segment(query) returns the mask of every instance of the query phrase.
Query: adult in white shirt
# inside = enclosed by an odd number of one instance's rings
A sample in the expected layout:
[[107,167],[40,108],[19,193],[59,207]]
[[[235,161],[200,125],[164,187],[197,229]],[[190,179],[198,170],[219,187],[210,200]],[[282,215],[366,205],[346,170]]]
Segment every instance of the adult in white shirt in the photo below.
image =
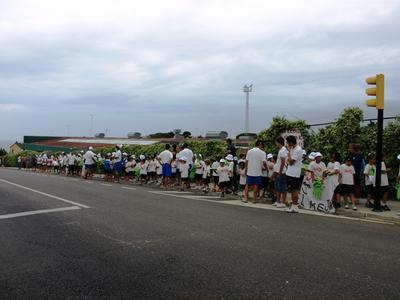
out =
[[285,142],[281,136],[276,139],[275,143],[279,150],[278,152],[277,159],[275,165],[274,182],[274,186],[276,193],[277,201],[273,204],[278,208],[285,208],[286,206],[287,185],[286,176],[286,169],[287,169],[286,165],[288,154],[288,149],[284,146]]
[[84,177],[86,179],[90,179],[93,175],[95,168],[96,156],[94,152],[92,151],[93,149],[94,148],[90,146],[88,150],[83,156],[86,173]]
[[159,160],[162,166],[162,183],[165,191],[166,189],[167,191],[169,184],[170,179],[172,176],[172,169],[171,164],[173,157],[173,153],[169,150],[171,145],[167,144],[165,146],[165,150],[161,152],[158,156],[158,160]]
[[298,207],[299,193],[302,183],[300,179],[302,166],[303,151],[301,147],[297,143],[296,137],[290,134],[286,139],[288,146],[287,164],[288,166],[286,172],[286,179],[288,191],[291,193],[292,202],[291,206],[287,211],[293,213],[298,213]]
[[251,186],[253,189],[253,203],[255,203],[258,195],[259,186],[261,186],[262,182],[262,169],[267,167],[266,153],[262,149],[264,145],[259,139],[256,143],[255,147],[248,151],[246,157],[246,162],[245,166],[246,174],[246,186],[244,192],[244,197],[242,201],[246,203],[247,202],[249,189]]
[[193,164],[193,158],[194,156],[192,150],[188,148],[188,147],[187,143],[184,143],[182,147],[182,151],[181,149],[180,154],[181,157],[185,157],[187,159],[187,163],[189,166],[189,170],[190,170]]

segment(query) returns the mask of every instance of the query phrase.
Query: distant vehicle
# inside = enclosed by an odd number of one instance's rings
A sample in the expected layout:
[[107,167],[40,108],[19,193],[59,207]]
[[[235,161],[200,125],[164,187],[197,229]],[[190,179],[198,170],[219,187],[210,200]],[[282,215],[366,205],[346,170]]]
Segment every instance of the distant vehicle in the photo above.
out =
[[96,133],[94,137],[97,138],[105,138],[105,133]]
[[133,139],[138,139],[142,138],[142,136],[140,132],[129,132],[127,135],[128,138]]
[[228,138],[229,135],[228,132],[224,131],[210,131],[206,133],[205,138],[211,140],[223,140],[227,138]]
[[236,136],[237,141],[238,140],[256,140],[258,136],[257,135],[256,133],[241,133]]

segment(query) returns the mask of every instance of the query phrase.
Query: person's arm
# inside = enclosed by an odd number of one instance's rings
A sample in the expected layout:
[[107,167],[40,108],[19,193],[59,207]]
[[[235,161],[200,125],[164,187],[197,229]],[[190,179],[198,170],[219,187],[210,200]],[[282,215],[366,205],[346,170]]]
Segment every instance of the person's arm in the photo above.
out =
[[246,158],[245,167],[245,173],[247,176],[248,168],[248,161]]
[[284,168],[286,163],[286,159],[285,157],[281,157],[281,163],[279,167],[279,172],[277,173],[282,174]]
[[296,161],[296,157],[293,158],[292,155],[292,151],[290,151],[294,149],[291,146],[288,150],[288,155],[287,159],[288,165],[294,165]]

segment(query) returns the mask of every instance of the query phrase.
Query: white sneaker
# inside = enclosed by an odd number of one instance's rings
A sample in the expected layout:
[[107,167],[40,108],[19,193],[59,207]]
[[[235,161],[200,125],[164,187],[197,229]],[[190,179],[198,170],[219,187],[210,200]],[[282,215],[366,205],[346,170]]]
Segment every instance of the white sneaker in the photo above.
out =
[[355,206],[352,207],[353,211],[357,211],[357,207]]
[[272,203],[272,206],[276,207],[277,206],[277,202],[273,202],[275,203]]
[[286,205],[282,203],[279,203],[275,206],[278,208],[286,208]]
[[349,209],[349,205],[347,203],[345,206],[345,209]]
[[334,214],[335,214],[336,211],[334,207],[332,207],[329,211],[329,213]]
[[287,209],[287,212],[290,213],[298,213],[299,211],[298,206],[296,205],[291,205],[289,209]]

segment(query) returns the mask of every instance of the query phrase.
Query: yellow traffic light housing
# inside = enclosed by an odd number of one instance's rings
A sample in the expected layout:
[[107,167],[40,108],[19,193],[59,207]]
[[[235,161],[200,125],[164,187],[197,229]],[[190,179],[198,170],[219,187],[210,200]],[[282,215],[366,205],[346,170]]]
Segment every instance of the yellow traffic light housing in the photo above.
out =
[[371,77],[370,77],[366,79],[366,83],[370,85],[375,85],[375,87],[369,88],[366,89],[366,94],[370,96],[374,96],[376,97],[372,99],[368,99],[366,102],[367,106],[371,107],[375,107],[378,109],[384,109],[384,75],[382,74],[378,74],[378,75]]

